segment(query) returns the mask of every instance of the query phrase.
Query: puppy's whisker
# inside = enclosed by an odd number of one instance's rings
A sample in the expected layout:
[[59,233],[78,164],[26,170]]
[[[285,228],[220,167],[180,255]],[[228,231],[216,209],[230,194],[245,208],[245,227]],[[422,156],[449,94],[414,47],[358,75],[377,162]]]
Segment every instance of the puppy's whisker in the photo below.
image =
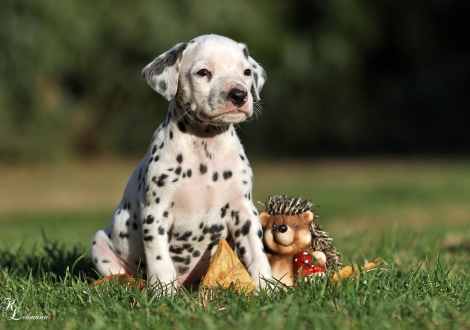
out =
[[185,111],[180,117],[179,117],[177,121],[181,120],[185,115],[189,114],[190,110]]

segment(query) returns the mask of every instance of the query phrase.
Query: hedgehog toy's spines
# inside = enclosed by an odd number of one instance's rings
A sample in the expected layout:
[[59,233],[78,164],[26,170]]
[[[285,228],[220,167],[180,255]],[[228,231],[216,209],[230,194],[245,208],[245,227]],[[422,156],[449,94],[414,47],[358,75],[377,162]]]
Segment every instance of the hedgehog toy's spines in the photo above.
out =
[[298,198],[290,198],[284,195],[279,195],[270,197],[267,203],[267,208],[266,212],[271,215],[277,215],[281,214],[290,215],[296,215],[302,213],[306,211],[313,211],[314,206],[311,202],[300,197]]
[[326,266],[329,271],[337,271],[343,267],[341,260],[341,254],[337,250],[330,235],[327,232],[323,231],[321,227],[318,223],[315,215],[314,220],[310,225],[310,230],[312,234],[312,238],[311,249],[314,251],[321,251],[325,253],[327,261],[327,265]]

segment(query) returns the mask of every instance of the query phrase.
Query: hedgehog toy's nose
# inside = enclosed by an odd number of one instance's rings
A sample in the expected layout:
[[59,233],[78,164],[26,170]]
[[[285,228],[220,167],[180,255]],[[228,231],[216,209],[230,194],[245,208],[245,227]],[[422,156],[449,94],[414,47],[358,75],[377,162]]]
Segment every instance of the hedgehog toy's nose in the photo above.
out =
[[279,226],[278,229],[279,232],[282,233],[286,232],[288,228],[286,224],[283,224]]

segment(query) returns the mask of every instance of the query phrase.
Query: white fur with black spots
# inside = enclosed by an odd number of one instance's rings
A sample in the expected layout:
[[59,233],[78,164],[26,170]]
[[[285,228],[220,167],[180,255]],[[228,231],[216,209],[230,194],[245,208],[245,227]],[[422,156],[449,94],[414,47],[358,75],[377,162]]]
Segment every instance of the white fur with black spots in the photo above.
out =
[[253,177],[250,165],[232,124],[240,123],[253,115],[254,100],[258,100],[266,75],[262,67],[251,58],[245,45],[224,37],[215,35],[204,35],[185,43],[178,44],[157,58],[143,69],[143,75],[154,89],[170,101],[167,117],[155,132],[147,153],[132,175],[125,189],[123,198],[116,210],[108,227],[97,231],[91,245],[91,259],[97,271],[103,276],[123,273],[136,274],[139,268],[146,272],[150,283],[170,284],[196,287],[207,270],[220,238],[225,237],[233,247],[237,247],[243,261],[255,284],[266,285],[262,278],[271,279],[271,270],[263,248],[261,237],[262,229],[257,211],[251,199]]

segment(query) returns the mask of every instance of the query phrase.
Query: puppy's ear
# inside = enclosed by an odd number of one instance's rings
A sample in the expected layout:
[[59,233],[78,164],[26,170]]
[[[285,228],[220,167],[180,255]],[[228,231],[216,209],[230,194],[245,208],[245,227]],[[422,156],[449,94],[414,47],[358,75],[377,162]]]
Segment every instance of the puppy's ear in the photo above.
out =
[[176,94],[178,85],[179,71],[179,67],[183,52],[187,48],[187,43],[178,43],[173,48],[159,56],[155,59],[142,70],[142,74],[146,79],[149,85],[168,100],[171,100]]
[[306,224],[310,224],[313,220],[314,216],[313,212],[309,211],[302,212],[304,213],[299,214],[299,216]]
[[251,90],[256,101],[260,100],[259,94],[267,78],[267,76],[265,71],[250,55],[249,57],[249,52],[247,47],[244,43],[239,43],[239,45],[243,52],[245,56],[248,60],[251,65],[252,69],[253,82]]
[[263,228],[265,228],[267,224],[267,222],[270,217],[270,215],[266,212],[265,211],[260,214],[260,221]]

